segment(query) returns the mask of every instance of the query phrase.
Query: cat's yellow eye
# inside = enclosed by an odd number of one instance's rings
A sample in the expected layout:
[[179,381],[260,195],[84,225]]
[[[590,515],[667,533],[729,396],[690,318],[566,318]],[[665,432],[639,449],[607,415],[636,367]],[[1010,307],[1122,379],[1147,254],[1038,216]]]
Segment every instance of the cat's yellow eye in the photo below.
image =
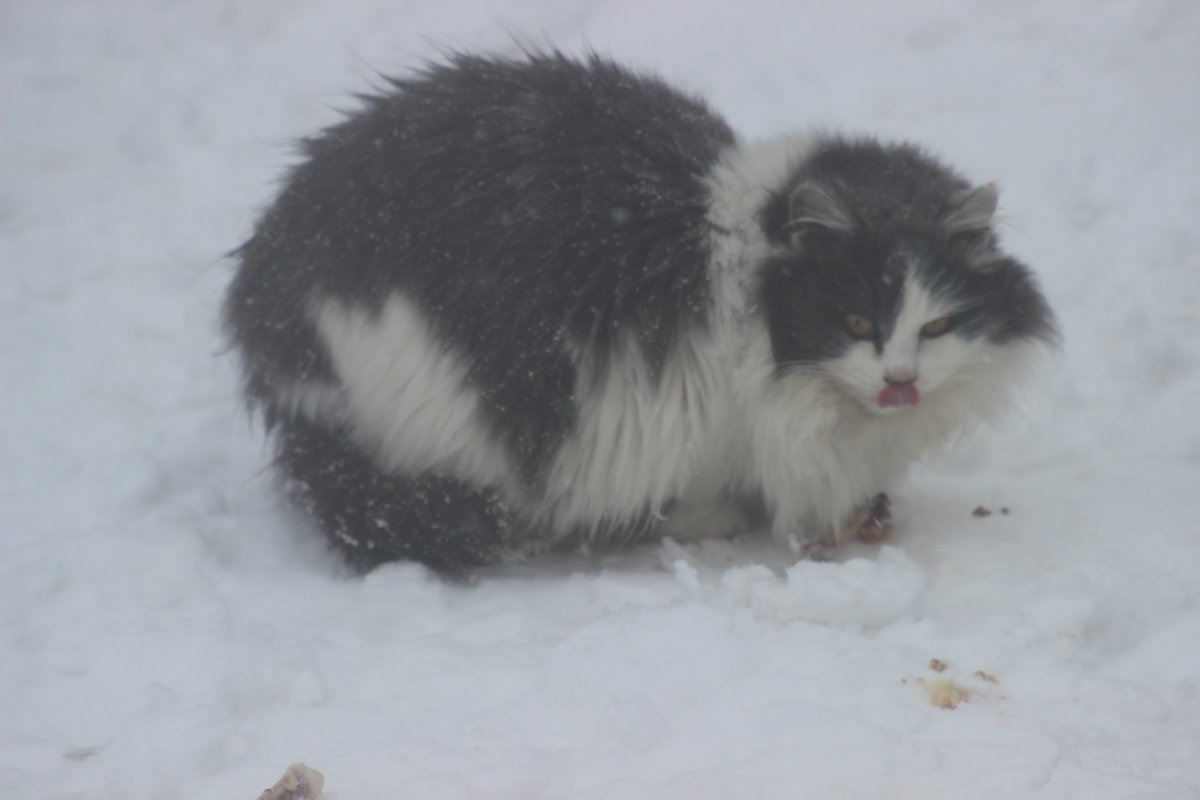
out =
[[949,325],[950,317],[942,317],[931,321],[922,326],[920,332],[923,337],[935,337],[945,333]]
[[858,315],[849,314],[845,318],[845,323],[848,331],[857,338],[868,338],[874,333],[874,324],[869,320]]

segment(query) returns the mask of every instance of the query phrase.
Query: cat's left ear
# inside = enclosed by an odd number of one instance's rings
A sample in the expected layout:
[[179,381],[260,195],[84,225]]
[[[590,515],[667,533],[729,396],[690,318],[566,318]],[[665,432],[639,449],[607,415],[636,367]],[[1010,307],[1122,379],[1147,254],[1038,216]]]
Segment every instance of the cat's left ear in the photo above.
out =
[[947,235],[951,237],[961,234],[982,233],[990,231],[998,205],[998,189],[995,183],[989,183],[980,187],[966,191],[960,194],[951,210],[944,220],[944,224]]

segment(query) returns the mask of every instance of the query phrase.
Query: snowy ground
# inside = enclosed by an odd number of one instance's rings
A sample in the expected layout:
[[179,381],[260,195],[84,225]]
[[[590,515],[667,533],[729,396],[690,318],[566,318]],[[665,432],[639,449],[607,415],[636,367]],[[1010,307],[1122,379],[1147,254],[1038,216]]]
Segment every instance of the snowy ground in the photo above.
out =
[[[629,0],[156,2],[13,1],[3,10],[2,405],[0,796],[7,798],[252,798],[298,759],[324,771],[330,800],[389,798],[1200,798],[1200,6],[1191,2],[702,2]],[[1001,183],[1009,246],[1038,269],[1066,330],[1062,362],[1030,397],[1024,417],[921,468],[894,498],[900,531],[889,547],[851,546],[837,563],[800,563],[760,541],[653,547],[605,562],[578,560],[487,572],[468,585],[448,584],[409,564],[351,578],[271,496],[261,436],[242,415],[213,321],[229,268],[220,255],[244,238],[288,159],[287,141],[332,121],[378,70],[398,72],[444,45],[505,50],[513,31],[576,50],[586,43],[703,93],[748,137],[815,123],[921,140],[976,178]],[[926,688],[944,678],[970,692],[956,710],[933,708]]]

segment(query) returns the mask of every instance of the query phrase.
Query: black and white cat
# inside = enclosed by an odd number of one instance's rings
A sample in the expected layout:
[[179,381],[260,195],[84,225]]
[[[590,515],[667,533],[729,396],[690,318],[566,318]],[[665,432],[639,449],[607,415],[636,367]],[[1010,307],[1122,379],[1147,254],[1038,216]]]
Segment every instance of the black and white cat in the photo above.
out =
[[992,185],[976,187],[914,146],[820,133],[745,145],[705,104],[596,56],[578,61],[553,53],[508,60],[461,55],[401,81],[342,123],[305,142],[305,155],[243,248],[225,309],[226,327],[242,358],[246,395],[273,431],[283,484],[354,566],[365,569],[393,559],[413,559],[440,569],[459,569],[560,544],[725,536],[759,527],[816,554],[847,536],[879,537],[891,530],[886,494],[916,458],[1006,405],[1014,380],[1056,335],[1052,313],[1027,269],[998,248],[992,223],[998,197]]

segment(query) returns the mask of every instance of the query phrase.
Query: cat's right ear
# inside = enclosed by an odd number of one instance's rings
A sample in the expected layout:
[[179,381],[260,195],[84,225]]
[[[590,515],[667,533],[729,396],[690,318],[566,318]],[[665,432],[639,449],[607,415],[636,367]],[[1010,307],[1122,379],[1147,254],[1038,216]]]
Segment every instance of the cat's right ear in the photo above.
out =
[[785,226],[789,232],[793,244],[798,243],[797,238],[814,229],[823,229],[840,233],[850,233],[854,229],[853,220],[840,203],[824,189],[812,184],[801,184],[792,193],[789,204],[789,219]]
[[980,187],[964,192],[957,198],[954,206],[943,222],[947,235],[952,236],[967,233],[975,233],[990,229],[995,216],[998,204],[998,189],[995,183],[989,183]]
[[971,263],[981,266],[987,263],[987,256],[994,250],[995,240],[993,226],[998,204],[998,188],[993,182],[979,187],[965,191],[956,198],[951,209],[942,221],[947,241],[967,249]]
[[763,210],[761,221],[769,238],[776,243],[796,247],[801,245],[805,236],[818,231],[825,231],[845,234],[852,232],[854,227],[853,219],[836,198],[819,186],[811,183],[801,183],[790,192],[777,194]]

